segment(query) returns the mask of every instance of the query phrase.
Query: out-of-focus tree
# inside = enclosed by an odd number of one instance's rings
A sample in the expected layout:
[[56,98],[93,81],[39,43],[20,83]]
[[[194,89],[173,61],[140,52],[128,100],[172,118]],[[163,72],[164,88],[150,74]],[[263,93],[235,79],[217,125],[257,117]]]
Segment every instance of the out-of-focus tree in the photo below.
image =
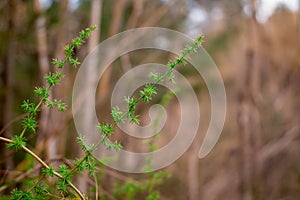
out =
[[[14,77],[16,61],[16,38],[17,14],[19,7],[17,6],[15,1],[8,1],[3,4],[3,14],[6,6],[6,11],[7,23],[3,25],[6,29],[7,34],[3,36],[7,42],[6,51],[7,52],[2,62],[1,67],[2,81],[3,79],[2,85],[3,84],[2,88],[4,92],[1,104],[2,106],[1,110],[3,110],[1,118],[1,134],[7,137],[12,137],[11,131],[13,130],[9,127],[5,127],[10,123],[13,118],[14,94],[13,89],[14,91],[14,83],[15,85]],[[5,162],[5,169],[9,170],[13,170],[14,166],[13,158],[9,154],[11,153],[6,149],[1,153],[3,153],[6,159]],[[2,130],[2,128],[6,128],[6,130]],[[8,180],[12,177],[8,176]]]
[[[91,3],[90,22],[90,26],[94,26],[95,25],[99,28],[92,33],[88,41],[88,51],[91,52],[98,44],[100,40],[101,21],[102,17],[102,0],[92,0]],[[89,64],[88,72],[90,72],[86,74],[85,91],[85,95],[83,96],[92,96],[93,90],[92,85],[93,85],[95,81],[96,83],[98,78],[96,75],[97,68],[97,64],[92,61]],[[84,122],[85,126],[84,128],[87,132],[91,132],[93,129],[94,120],[93,117],[92,119],[94,110],[92,109],[84,109],[83,116],[82,115]],[[79,188],[85,193],[89,192],[88,191],[89,185],[88,181],[89,177],[87,172],[85,172],[78,178]],[[90,108],[91,107],[83,105],[79,107],[81,107]],[[98,191],[96,191],[96,200],[98,197]],[[94,99],[90,99],[90,101],[94,101]],[[91,102],[85,102],[88,104]]]

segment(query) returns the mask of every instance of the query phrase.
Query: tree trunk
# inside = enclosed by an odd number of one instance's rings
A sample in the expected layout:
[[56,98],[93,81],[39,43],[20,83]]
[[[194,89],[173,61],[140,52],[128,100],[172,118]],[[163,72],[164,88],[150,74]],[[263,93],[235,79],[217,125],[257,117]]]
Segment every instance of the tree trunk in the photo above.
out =
[[[118,33],[120,30],[122,22],[124,10],[127,2],[127,0],[118,0],[118,3],[115,4],[113,12],[113,16],[111,24],[109,31],[109,36],[112,36]],[[99,87],[98,96],[100,100],[100,105],[103,105],[106,101],[108,99],[109,93],[110,79],[112,71],[112,69],[111,68],[107,68],[101,79]]]
[[[41,7],[40,2],[39,0],[34,0],[34,10],[38,17],[37,17],[35,25],[35,30],[37,42],[38,64],[39,64],[40,76],[40,81],[42,85],[46,85],[46,83],[44,79],[45,74],[47,74],[50,70],[49,60],[48,55],[47,34],[46,25],[46,18]],[[38,155],[42,152],[44,148],[47,148],[44,144],[47,135],[48,127],[49,114],[49,110],[46,106],[42,106],[40,116],[38,130],[38,135],[36,144],[36,148]]]
[[246,53],[246,67],[244,75],[244,82],[243,82],[239,92],[239,100],[238,123],[240,130],[240,146],[241,150],[239,163],[240,173],[240,199],[245,200],[260,199],[260,191],[259,170],[258,153],[260,144],[259,127],[260,129],[259,118],[259,112],[257,108],[257,97],[259,94],[259,67],[257,59],[257,31],[258,25],[256,19],[256,0],[250,0],[249,2],[251,10],[250,30],[248,31],[249,35],[249,42],[248,49]]
[[127,27],[128,29],[135,28],[137,25],[139,19],[143,11],[143,6],[144,2],[140,0],[134,0],[133,3],[133,11],[128,20]]
[[194,144],[189,148],[191,148],[188,155],[188,178],[187,183],[188,181],[188,192],[189,200],[199,200],[199,165],[198,150],[197,146],[194,140]]
[[297,32],[298,38],[297,36],[298,40],[298,71],[300,68],[300,0],[298,0],[298,18],[297,22],[298,21]]
[[[14,100],[13,89],[14,83],[13,78],[15,65],[16,55],[16,50],[15,52],[16,46],[15,38],[16,32],[15,28],[16,22],[16,18],[17,2],[14,0],[10,0],[12,1],[8,1],[8,31],[7,29],[8,37],[8,45],[6,63],[4,69],[4,89],[5,93],[4,93],[3,118],[3,122],[4,126],[8,124],[12,119],[13,115],[13,104]],[[10,151],[5,147],[4,152],[6,158],[5,167],[6,170],[12,170],[14,167],[13,157],[10,155]],[[12,130],[9,126],[3,133],[5,137],[10,138],[12,137]],[[7,178],[8,180],[12,177],[8,176]]]
[[[91,26],[96,25],[98,26],[98,29],[92,32],[91,35],[88,40],[88,48],[90,53],[98,44],[100,39],[101,22],[102,4],[102,0],[93,0],[91,3],[91,13],[90,24]],[[86,75],[86,80],[89,80],[86,82],[85,89],[85,96],[90,96],[93,91],[91,87],[95,81],[96,83],[98,78],[96,75],[97,67],[96,63],[91,62],[89,65],[88,71],[89,71]],[[83,113],[83,118],[85,122],[85,126],[84,129],[86,133],[91,132],[91,128],[93,128],[93,118],[92,120],[94,109],[86,109],[91,107],[86,107]],[[81,190],[82,192],[87,193],[88,191],[88,174],[87,172],[83,172],[78,178],[78,186]],[[86,99],[85,102],[90,101],[95,101],[95,99]],[[81,153],[83,153],[82,150]]]
[[[50,112],[49,122],[52,126],[51,130],[48,134],[47,143],[47,155],[48,159],[52,159],[56,157],[60,153],[64,154],[64,152],[66,145],[66,138],[68,137],[63,137],[62,127],[65,127],[64,121],[63,119],[65,114],[57,111]],[[59,59],[63,59],[65,55],[64,52],[65,41],[69,38],[65,37],[68,35],[67,23],[69,12],[68,8],[69,4],[69,0],[61,0],[59,3],[59,23],[57,29],[57,36],[54,57]],[[69,94],[65,91],[70,91],[70,88],[68,76],[66,76],[61,82],[59,87],[53,87],[53,98],[57,99],[61,99],[64,101],[68,100],[65,97]],[[66,65],[62,70],[64,74],[68,74],[69,70],[66,63]]]

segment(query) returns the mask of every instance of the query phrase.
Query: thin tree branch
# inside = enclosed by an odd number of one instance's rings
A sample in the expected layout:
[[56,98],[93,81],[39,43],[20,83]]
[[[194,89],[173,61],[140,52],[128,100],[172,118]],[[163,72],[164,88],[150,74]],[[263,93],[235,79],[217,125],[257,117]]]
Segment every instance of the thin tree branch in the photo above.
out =
[[[33,152],[25,146],[21,146],[23,147],[21,148],[33,157],[43,166],[47,169],[50,169],[49,165],[48,165],[39,157]],[[71,183],[71,182],[66,180],[67,184],[69,184],[72,189],[77,193],[82,200],[86,200],[85,199],[84,195],[80,192],[78,188]],[[0,141],[2,141],[8,143],[15,143],[14,141],[7,138],[1,137],[0,136]],[[59,178],[63,180],[65,179],[58,173],[59,172],[54,171],[54,175]]]

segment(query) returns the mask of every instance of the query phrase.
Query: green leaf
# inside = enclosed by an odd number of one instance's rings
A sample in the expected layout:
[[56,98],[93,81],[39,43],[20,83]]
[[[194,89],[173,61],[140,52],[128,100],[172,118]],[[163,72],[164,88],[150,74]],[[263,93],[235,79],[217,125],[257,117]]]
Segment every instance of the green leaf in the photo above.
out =
[[116,107],[113,107],[111,114],[113,119],[116,123],[123,122],[124,122],[123,112],[121,111],[120,110],[118,106],[114,106]]
[[28,112],[28,111],[31,106],[32,105],[28,99],[26,100],[24,100],[22,105],[21,106],[24,112]]
[[88,156],[87,158],[87,162],[85,162],[86,166],[86,167],[88,170],[90,174],[94,174],[95,172],[96,165],[95,160],[92,156]]
[[143,101],[148,102],[152,100],[152,96],[156,94],[157,94],[157,90],[156,86],[155,86],[151,84],[147,84],[144,89],[139,92],[140,93],[140,97],[141,97]]
[[169,65],[167,66],[173,69],[177,64],[177,63],[173,61],[169,61],[167,65]]
[[127,97],[126,96],[124,100],[128,105],[128,113],[134,113],[135,111],[136,104],[138,103],[138,100],[132,97],[133,98]]
[[37,121],[33,118],[30,116],[25,117],[23,120],[23,124],[22,122],[23,127],[28,129],[29,130],[33,132],[35,132],[37,127]]
[[152,152],[157,150],[157,148],[154,144],[152,140],[149,144],[149,151]]
[[137,126],[140,122],[141,121],[137,118],[140,116],[136,115],[135,115],[132,113],[129,114],[130,122],[130,123],[137,124]]
[[83,171],[84,170],[86,165],[86,161],[85,160],[83,161],[80,159],[76,159],[74,162],[74,166],[76,166],[79,171]]
[[56,184],[58,191],[64,194],[67,194],[67,190],[69,187],[69,186],[65,180],[61,181],[57,181]]
[[24,100],[22,105],[21,106],[24,112],[26,112],[30,113],[30,114],[35,116],[37,113],[37,111],[35,107],[35,104],[30,102],[29,100]]
[[159,179],[170,178],[171,176],[172,175],[168,172],[160,171],[155,172],[157,173],[152,173],[151,172],[150,177],[154,179]]
[[77,142],[81,145],[85,143],[85,139],[84,136],[79,136],[81,137],[77,137]]
[[85,151],[87,153],[92,153],[95,149],[96,145],[95,147],[95,144],[93,144],[89,145],[85,144],[85,138],[82,136],[78,137],[77,136],[77,141],[81,147],[83,151]]
[[150,72],[150,75],[149,75],[152,80],[156,83],[163,81],[163,76],[161,74],[157,73]]
[[90,27],[91,32],[92,31],[97,30],[97,25],[94,25]]
[[99,131],[103,134],[108,137],[113,133],[114,129],[114,127],[110,124],[99,124],[97,127]]
[[53,102],[49,100],[48,99],[46,103],[49,108],[52,109],[54,108],[54,102]]
[[26,145],[26,142],[24,140],[26,139],[22,136],[13,136],[12,141],[14,142],[12,143],[8,143],[7,146],[9,149],[16,150],[18,150],[22,148],[22,147]]
[[104,137],[101,142],[105,147],[106,148],[109,150],[112,150],[114,146],[111,142],[107,137]]
[[85,138],[82,136],[78,137],[77,136],[77,141],[81,147],[83,151],[87,152],[88,147],[89,146],[85,144]]
[[91,154],[95,149],[96,148],[95,144],[90,144],[92,145],[87,145],[86,150],[86,152]]
[[68,181],[72,180],[71,179],[70,169],[64,164],[63,164],[59,166],[59,170],[60,174],[63,178],[64,180]]
[[175,59],[177,64],[183,64],[184,62],[182,57],[178,57]]
[[124,195],[126,195],[126,198],[124,199],[129,200],[136,199],[136,192],[137,194],[140,190],[141,192],[141,187],[131,182],[129,182],[125,184],[122,188]]
[[84,41],[81,37],[77,37],[72,40],[72,44],[77,48],[81,48],[80,47],[84,42]]
[[11,194],[12,196],[11,195],[11,200],[18,200],[22,198],[22,192],[20,191],[16,188],[12,190]]
[[80,65],[80,61],[79,63],[78,58],[73,58],[69,57],[68,60],[73,67],[76,68],[77,68],[78,65]]
[[183,50],[181,54],[183,56],[181,57],[186,57],[190,52],[194,51],[195,47],[194,49],[194,46],[191,46],[187,45]]
[[55,65],[58,65],[59,63],[59,59],[57,58],[53,58],[51,63]]
[[54,175],[54,168],[51,166],[48,167],[50,168],[44,168],[43,167],[42,172],[45,176],[54,177],[55,173]]
[[45,102],[46,102],[47,99],[50,95],[47,88],[45,87],[35,87],[34,93],[38,96],[42,97],[44,103]]
[[34,189],[35,194],[41,197],[46,197],[47,193],[47,191],[43,185],[39,184],[37,184]]
[[54,103],[57,107],[60,112],[64,112],[66,109],[66,105],[59,100],[56,100],[55,98]]
[[199,36],[195,39],[195,43],[198,47],[202,46],[202,44],[204,36],[202,33],[200,36]]
[[87,28],[83,30],[80,32],[80,38],[85,39],[89,37],[90,35],[90,28]]
[[58,83],[64,76],[62,73],[58,72],[52,73],[50,72],[49,74],[45,76],[45,79],[48,84],[50,85],[48,86],[52,86],[58,84]]
[[159,192],[157,191],[152,192],[150,195],[147,196],[146,200],[158,200],[159,196]]
[[52,59],[52,64],[57,65],[60,70],[65,64],[66,62],[66,60],[60,60],[56,58],[54,59]]
[[115,150],[119,150],[123,148],[122,144],[118,141],[115,141],[114,144],[114,148]]
[[26,200],[32,200],[33,198],[33,197],[29,191],[14,189],[12,192],[12,198],[10,199],[15,200],[21,200],[19,199]]
[[166,75],[167,76],[169,81],[174,84],[175,84],[175,78],[174,71],[173,70],[169,70]]
[[74,46],[70,44],[69,44],[67,45],[66,45],[64,50],[67,57],[71,57],[73,53],[74,49]]

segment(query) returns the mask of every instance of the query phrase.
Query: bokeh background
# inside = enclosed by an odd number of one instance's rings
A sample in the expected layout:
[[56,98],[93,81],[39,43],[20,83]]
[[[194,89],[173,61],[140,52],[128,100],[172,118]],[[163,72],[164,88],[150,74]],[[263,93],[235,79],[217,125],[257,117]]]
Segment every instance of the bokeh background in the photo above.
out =
[[[76,54],[82,61],[99,42],[122,31],[138,27],[157,26],[179,31],[193,38],[204,32],[205,38],[204,47],[218,66],[225,84],[228,102],[226,121],[222,135],[212,152],[202,160],[198,159],[198,151],[210,119],[210,101],[206,86],[199,74],[189,67],[179,67],[178,70],[187,77],[197,93],[201,110],[201,124],[197,138],[185,154],[172,165],[163,170],[172,174],[156,186],[160,193],[159,199],[179,200],[184,199],[198,200],[231,199],[252,200],[261,199],[295,200],[300,199],[300,46],[300,1],[294,0],[132,0],[0,0],[0,123],[1,135],[11,138],[13,134],[21,130],[20,123],[16,122],[22,117],[21,104],[24,99],[34,99],[32,92],[35,86],[43,84],[44,74],[53,69],[51,58],[64,56],[63,48],[81,29],[96,24],[99,28]],[[81,153],[76,142],[77,134],[73,124],[71,105],[69,109],[66,113],[50,112],[46,109],[41,112],[38,131],[31,138],[29,145],[39,155],[47,161],[55,160],[74,159]],[[126,71],[139,64],[153,62],[164,64],[175,55],[153,50],[144,50],[127,54],[121,57],[110,66],[100,81],[97,93],[97,110],[100,121],[110,121],[110,97],[114,84]],[[157,103],[163,100],[169,117],[160,137],[147,141],[140,141],[117,131],[112,139],[119,139],[126,149],[134,151],[147,151],[149,143],[159,148],[172,139],[176,130],[180,114],[176,99],[163,95],[158,95],[153,101]],[[6,186],[14,180],[19,184],[23,184],[21,176],[33,166],[33,160],[25,156],[22,152],[14,153],[6,149],[4,144],[0,144],[0,197],[10,191]],[[146,175],[120,173],[103,166],[99,180],[104,192],[103,199],[130,199],[127,195],[113,197],[115,185],[142,180]],[[66,76],[63,82],[52,91],[52,97],[62,99],[70,105],[73,84],[77,69],[66,67],[64,71]],[[148,111],[149,105],[143,104],[137,108],[144,125],[149,122]],[[77,182],[81,189],[88,191],[90,184],[87,176],[83,174]],[[162,93],[167,92],[166,88],[159,88]],[[132,199],[144,199],[136,196]]]

